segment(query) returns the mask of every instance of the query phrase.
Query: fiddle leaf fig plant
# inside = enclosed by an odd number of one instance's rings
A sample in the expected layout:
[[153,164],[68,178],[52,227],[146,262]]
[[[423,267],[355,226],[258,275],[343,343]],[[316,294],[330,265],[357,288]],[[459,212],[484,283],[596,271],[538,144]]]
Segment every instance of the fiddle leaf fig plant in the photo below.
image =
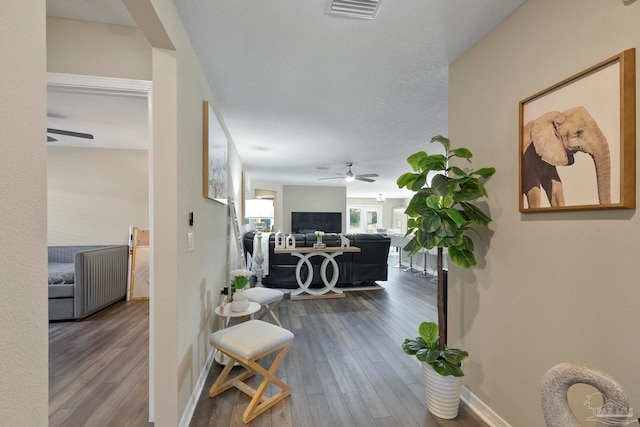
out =
[[492,219],[474,203],[479,199],[488,196],[484,184],[495,172],[495,168],[489,167],[467,170],[452,164],[454,160],[460,159],[471,164],[472,152],[465,148],[452,149],[449,138],[439,135],[431,138],[431,143],[441,143],[445,150],[445,154],[430,154],[420,151],[409,156],[407,161],[413,170],[400,176],[397,180],[398,188],[407,188],[415,193],[405,211],[408,216],[406,236],[412,237],[403,249],[413,255],[421,249],[437,248],[438,304],[439,350],[444,350],[446,346],[446,309],[445,305],[447,289],[444,281],[443,248],[447,248],[451,262],[461,268],[468,268],[476,264],[474,253],[474,244],[469,234],[477,232],[474,227],[486,227]]
[[409,355],[414,355],[422,362],[430,364],[436,372],[443,376],[450,376],[460,377],[465,375],[461,369],[462,361],[469,355],[466,351],[448,348],[443,350],[439,349],[438,325],[434,322],[422,322],[419,326],[418,330],[419,336],[414,339],[405,339],[402,345],[404,352]]

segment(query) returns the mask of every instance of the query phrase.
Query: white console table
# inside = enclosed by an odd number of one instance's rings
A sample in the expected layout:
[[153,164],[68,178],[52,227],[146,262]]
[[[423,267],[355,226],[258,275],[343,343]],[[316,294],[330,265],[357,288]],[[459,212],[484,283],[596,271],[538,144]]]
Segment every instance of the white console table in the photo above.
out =
[[[312,247],[299,247],[297,248],[275,248],[273,253],[288,253],[299,258],[296,267],[296,278],[299,288],[291,292],[291,299],[328,298],[338,298],[346,296],[341,289],[334,288],[339,278],[339,271],[335,258],[344,253],[353,253],[362,251],[357,247],[326,247],[321,249],[317,249]],[[310,288],[313,278],[313,268],[309,259],[313,256],[321,256],[325,257],[320,267],[320,272],[322,280],[325,286],[319,289],[314,289]],[[307,279],[303,281],[301,275],[301,269],[304,264],[306,264],[308,271]],[[331,280],[327,280],[327,266],[331,263],[333,270],[333,274]]]

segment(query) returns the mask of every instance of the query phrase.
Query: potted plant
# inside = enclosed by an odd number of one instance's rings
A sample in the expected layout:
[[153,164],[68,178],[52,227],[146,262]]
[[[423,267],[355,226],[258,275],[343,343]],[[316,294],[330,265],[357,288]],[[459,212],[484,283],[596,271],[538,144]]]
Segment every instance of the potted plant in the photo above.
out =
[[231,305],[231,310],[236,312],[240,312],[245,310],[249,307],[249,302],[246,295],[244,294],[244,290],[245,286],[249,283],[249,276],[251,276],[252,272],[246,269],[236,269],[229,272],[232,278],[231,282],[236,291],[233,294],[233,299]]
[[419,336],[414,339],[405,339],[402,345],[404,352],[409,355],[415,355],[418,360],[422,362],[425,385],[427,404],[429,411],[440,418],[451,419],[456,417],[458,413],[463,372],[461,368],[462,362],[469,354],[464,350],[448,348],[440,349],[439,342],[438,324],[434,322],[422,322],[418,329]]
[[[449,259],[453,264],[461,268],[468,268],[476,264],[473,242],[468,234],[476,231],[474,227],[486,227],[492,219],[473,202],[488,195],[483,184],[495,173],[495,168],[490,167],[473,170],[466,170],[451,164],[453,159],[462,159],[471,163],[472,153],[466,148],[452,149],[448,138],[439,135],[431,138],[431,143],[439,143],[444,146],[445,154],[427,154],[424,150],[413,154],[406,159],[413,171],[401,175],[397,181],[398,186],[415,192],[405,212],[409,216],[406,236],[412,237],[403,249],[413,255],[421,249],[437,248],[437,296],[438,318],[437,328],[428,322],[421,324],[419,328],[420,336],[414,340],[405,340],[403,347],[405,351],[430,361],[436,354],[432,348],[435,344],[433,337],[437,337],[437,350],[438,358],[426,363],[442,376],[451,376],[459,378],[464,375],[458,364],[460,355],[466,357],[467,353],[461,350],[447,348],[447,321],[446,316],[447,286],[443,261],[443,248],[448,248]],[[427,179],[432,175],[431,182]]]

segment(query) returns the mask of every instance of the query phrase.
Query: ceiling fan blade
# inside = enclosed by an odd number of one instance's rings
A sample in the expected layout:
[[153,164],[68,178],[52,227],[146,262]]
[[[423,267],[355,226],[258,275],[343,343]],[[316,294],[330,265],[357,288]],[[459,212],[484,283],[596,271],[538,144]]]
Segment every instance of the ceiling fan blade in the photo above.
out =
[[378,177],[379,175],[374,173],[372,174],[359,174],[355,176],[357,177]]
[[58,141],[58,140],[47,135],[47,142],[53,142]]
[[366,182],[375,182],[375,179],[365,178],[359,175],[354,177],[356,178],[354,179]]
[[68,136],[75,137],[90,139],[94,139],[94,136],[90,134],[86,133],[75,132],[71,131],[48,128],[47,129],[47,133],[51,133],[56,134]]
[[344,177],[342,176],[336,176],[338,177],[333,177],[317,178],[320,180],[338,179],[344,179]]

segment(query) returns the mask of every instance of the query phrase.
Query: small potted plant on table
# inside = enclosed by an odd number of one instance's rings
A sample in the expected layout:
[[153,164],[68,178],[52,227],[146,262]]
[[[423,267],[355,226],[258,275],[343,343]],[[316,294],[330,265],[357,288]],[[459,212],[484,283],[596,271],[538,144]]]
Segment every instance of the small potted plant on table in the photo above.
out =
[[317,230],[314,233],[316,237],[316,242],[313,246],[314,248],[319,249],[324,249],[326,246],[327,245],[322,242],[322,239],[324,235],[324,231]]
[[244,293],[244,289],[249,281],[249,276],[253,273],[246,269],[237,269],[230,272],[232,279],[232,284],[235,289],[230,309],[235,312],[241,312],[246,310],[249,306],[249,301]]

